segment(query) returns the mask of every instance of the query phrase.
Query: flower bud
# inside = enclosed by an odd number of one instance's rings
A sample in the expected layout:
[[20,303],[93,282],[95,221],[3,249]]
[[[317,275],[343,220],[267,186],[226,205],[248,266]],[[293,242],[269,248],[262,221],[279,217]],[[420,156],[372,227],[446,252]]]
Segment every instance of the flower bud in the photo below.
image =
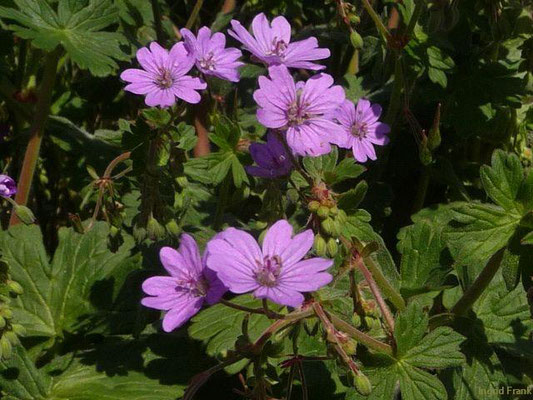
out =
[[1,316],[6,319],[12,319],[13,315],[13,314],[10,308],[3,306],[0,310],[0,316]]
[[337,206],[333,206],[329,208],[329,215],[332,216],[336,216],[338,214],[339,210]]
[[360,17],[357,15],[352,13],[347,16],[352,24],[358,24],[360,21]]
[[345,211],[341,209],[339,209],[337,214],[336,219],[341,225],[345,224],[347,221],[347,215]]
[[334,235],[335,233],[335,228],[333,219],[329,218],[327,218],[321,222],[321,228],[329,235]]
[[320,235],[319,234],[315,236],[314,243],[314,247],[317,255],[321,257],[325,257],[326,256],[327,246],[325,239]]
[[308,208],[311,212],[315,212],[319,209],[320,205],[321,204],[317,201],[315,200],[308,202]]
[[350,338],[349,340],[343,343],[342,342],[342,347],[347,354],[351,356],[355,355],[356,353],[357,343],[358,342],[353,339]]
[[154,241],[161,239],[165,236],[165,229],[155,218],[151,217],[150,218],[147,225],[147,233],[149,238]]
[[145,228],[137,225],[135,225],[133,229],[133,235],[135,239],[138,243],[143,242],[146,237],[147,233]]
[[166,230],[172,235],[178,237],[181,232],[181,230],[176,221],[172,219],[165,225]]
[[0,339],[0,345],[1,353],[3,358],[6,359],[10,358],[12,354],[12,346],[9,340],[4,336],[3,335]]
[[14,210],[17,217],[25,224],[30,225],[28,224],[33,224],[35,221],[35,217],[33,213],[28,207],[19,205],[16,205]]
[[317,210],[317,215],[322,219],[324,219],[328,217],[329,213],[329,208],[325,206],[320,206]]
[[6,321],[1,315],[0,317],[0,329],[3,329],[6,325]]
[[358,393],[362,395],[363,396],[367,396],[371,394],[372,390],[372,386],[368,378],[361,372],[358,373],[358,374],[354,376],[354,386]]
[[360,327],[362,322],[361,317],[359,314],[353,314],[352,317],[352,323],[356,328]]
[[9,291],[15,294],[20,295],[23,293],[23,289],[21,285],[17,282],[16,281],[8,280],[7,283],[7,285],[9,289]]
[[327,251],[330,257],[335,257],[338,251],[338,245],[336,239],[332,238],[329,238],[327,242]]
[[353,30],[350,35],[350,39],[352,46],[356,49],[361,49],[363,46],[363,40],[359,33],[357,31]]
[[20,343],[18,338],[14,331],[5,331],[3,335],[3,339],[4,337],[14,346],[18,345]]

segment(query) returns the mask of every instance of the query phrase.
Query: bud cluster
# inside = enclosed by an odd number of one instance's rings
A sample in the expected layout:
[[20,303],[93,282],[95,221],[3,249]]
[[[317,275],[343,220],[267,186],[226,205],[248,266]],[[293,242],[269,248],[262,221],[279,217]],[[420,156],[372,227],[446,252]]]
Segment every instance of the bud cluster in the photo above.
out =
[[308,208],[317,223],[318,233],[315,236],[314,247],[317,254],[322,257],[328,256],[333,257],[337,254],[339,249],[338,242],[338,238],[342,231],[342,225],[347,221],[347,216],[345,212],[338,208],[332,192],[322,182],[312,187],[312,198],[308,204]]

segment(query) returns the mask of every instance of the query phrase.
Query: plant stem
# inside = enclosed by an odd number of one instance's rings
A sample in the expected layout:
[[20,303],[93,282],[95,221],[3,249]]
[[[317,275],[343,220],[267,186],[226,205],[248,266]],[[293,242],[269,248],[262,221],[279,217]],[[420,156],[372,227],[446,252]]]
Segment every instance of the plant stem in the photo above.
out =
[[371,273],[379,288],[383,291],[384,295],[388,298],[398,311],[403,311],[406,307],[405,301],[399,292],[394,288],[383,274],[381,270],[378,266],[370,256],[364,258],[364,262],[366,263],[368,269]]
[[374,22],[377,28],[380,32],[384,38],[387,43],[390,40],[391,36],[388,30],[382,22],[380,17],[375,11],[368,0],[363,0],[362,2],[364,7]]
[[504,247],[494,254],[489,260],[486,265],[477,278],[473,283],[466,291],[451,310],[451,312],[457,316],[465,314],[472,306],[491,282],[499,268],[500,267],[504,252],[506,248]]
[[366,266],[364,262],[362,257],[358,256],[355,260],[356,265],[362,273],[369,286],[370,289],[379,307],[387,325],[388,325],[390,332],[393,333],[394,331],[394,319],[390,310],[385,302],[377,285],[371,273]]
[[382,353],[392,356],[393,352],[391,346],[379,341],[368,335],[360,331],[333,314],[330,313],[329,316],[331,321],[336,328],[344,333],[352,337],[369,348]]
[[325,312],[322,307],[319,303],[313,303],[313,308],[318,317],[321,321],[328,334],[328,336],[334,339],[336,344],[335,347],[336,350],[339,355],[354,374],[359,375],[360,373],[359,369],[351,357],[347,354],[342,345],[338,337],[337,332],[332,322],[328,318]]
[[227,300],[221,298],[220,303],[221,303],[228,307],[241,311],[250,313],[261,314],[265,315],[265,310],[261,308],[251,308],[237,304]]
[[395,52],[395,58],[394,81],[393,86],[391,94],[389,101],[389,105],[387,113],[384,121],[392,127],[394,124],[397,115],[400,108],[402,88],[403,86],[403,75],[402,60],[399,52]]
[[[45,58],[43,75],[40,88],[33,122],[30,131],[30,139],[27,146],[22,167],[18,181],[18,190],[15,200],[17,204],[24,206],[27,204],[34,174],[39,155],[43,135],[46,122],[49,115],[52,94],[57,72],[57,65],[62,51],[58,46],[55,50],[47,54]],[[10,220],[10,226],[17,224],[20,222],[14,211]]]
[[356,75],[359,71],[359,51],[358,49],[354,49],[349,65],[347,69],[347,74]]
[[194,24],[198,16],[200,11],[203,4],[203,0],[197,0],[186,23],[185,28],[190,29]]
[[419,18],[425,3],[423,0],[415,0],[415,7],[412,15],[409,21],[405,34],[408,37],[410,37],[414,29]]

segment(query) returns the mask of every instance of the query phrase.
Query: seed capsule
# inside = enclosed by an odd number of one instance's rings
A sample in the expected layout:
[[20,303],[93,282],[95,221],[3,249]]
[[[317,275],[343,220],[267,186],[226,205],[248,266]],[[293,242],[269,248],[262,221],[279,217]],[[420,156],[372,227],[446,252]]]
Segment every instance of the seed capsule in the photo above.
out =
[[316,212],[320,207],[320,203],[318,201],[314,200],[308,203],[308,209],[312,212]]
[[317,215],[322,219],[324,219],[328,217],[329,213],[329,208],[325,206],[320,206],[317,210]]
[[359,374],[354,376],[354,385],[356,390],[363,396],[367,396],[371,394],[372,390],[372,386],[368,378],[363,373],[359,372]]
[[316,253],[318,256],[322,257],[326,256],[327,246],[325,239],[320,235],[316,235],[314,241],[314,245]]
[[327,242],[327,251],[330,257],[334,258],[338,251],[338,246],[337,241],[333,238],[329,238]]

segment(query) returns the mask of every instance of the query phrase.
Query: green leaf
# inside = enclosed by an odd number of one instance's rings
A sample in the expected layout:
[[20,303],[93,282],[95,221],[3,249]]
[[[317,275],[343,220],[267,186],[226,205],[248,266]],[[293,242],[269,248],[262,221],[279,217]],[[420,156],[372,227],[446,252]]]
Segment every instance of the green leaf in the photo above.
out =
[[170,113],[166,110],[158,108],[153,107],[146,109],[142,110],[142,114],[148,123],[153,125],[158,128],[160,128],[166,125],[170,122],[171,118]]
[[346,213],[351,214],[355,212],[360,204],[364,199],[368,189],[368,184],[364,181],[360,181],[355,188],[349,190],[339,195],[338,200],[338,207],[344,210]]
[[26,350],[21,346],[15,346],[12,357],[8,360],[4,360],[0,361],[0,386],[6,400],[24,400],[45,399],[51,384],[51,379],[46,375],[37,369],[35,365],[28,355]]
[[99,222],[86,234],[78,234],[71,229],[63,228],[59,229],[59,245],[50,263],[44,247],[41,232],[37,226],[17,226],[0,233],[0,247],[3,253],[3,259],[9,264],[11,277],[24,287],[24,295],[17,298],[12,304],[15,317],[26,329],[29,335],[42,336],[62,336],[64,331],[73,332],[82,324],[85,316],[97,310],[103,298],[112,301],[113,293],[108,297],[102,297],[103,293],[99,294],[100,298],[94,298],[93,286],[97,283],[111,278],[125,268],[131,268],[130,257],[130,250],[133,246],[133,240],[126,235],[124,244],[115,252],[108,249],[108,242],[109,229],[107,223]]
[[[325,180],[327,183],[331,183],[331,179],[334,179],[334,172],[338,157],[338,151],[336,147],[332,147],[332,151],[325,155],[318,157],[303,157],[303,164],[306,171],[313,177],[321,180]],[[330,180],[326,179],[328,176]]]
[[241,136],[241,133],[239,125],[228,118],[224,116],[217,116],[214,126],[214,133],[209,135],[210,140],[222,149],[230,151],[234,151],[236,147]]
[[366,171],[366,168],[360,164],[357,164],[354,159],[349,158],[345,158],[336,166],[334,170],[332,179],[331,184],[336,184],[348,179],[356,178]]
[[[221,304],[217,304],[202,311],[194,317],[188,331],[191,338],[200,340],[207,345],[207,354],[214,356],[225,356],[228,350],[233,349],[237,337],[242,334],[241,328],[244,317],[247,313],[237,310],[229,308]],[[262,332],[270,325],[270,321],[264,315],[256,314],[251,314],[248,325],[249,333],[251,340],[257,339]],[[242,295],[233,299],[232,302],[247,307],[256,308],[261,307],[261,301],[252,297],[251,295]]]
[[402,284],[402,292],[411,293],[425,292],[432,290],[437,290],[443,285],[445,280],[451,269],[452,259],[445,250],[446,244],[442,237],[442,230],[445,224],[433,218],[418,218],[415,224],[409,226],[401,229],[398,235],[398,250],[402,255],[400,269]]
[[119,18],[118,9],[108,0],[91,0],[87,6],[83,7],[85,3],[80,1],[60,1],[57,13],[46,0],[13,0],[18,9],[6,7],[0,7],[0,17],[17,23],[7,25],[18,37],[31,40],[34,46],[43,50],[50,51],[60,45],[66,50],[69,57],[82,69],[88,69],[95,76],[105,76],[110,74],[118,68],[116,60],[128,60],[129,56],[121,50],[120,45],[128,43],[121,33],[102,31],[110,25],[118,22]]
[[487,204],[465,203],[458,203],[451,207],[452,219],[449,226],[444,231],[444,237],[457,266],[469,266],[471,276],[476,276],[480,269],[493,254],[506,245],[514,233],[520,220],[519,216],[505,211],[498,207]]
[[[345,88],[346,98],[356,103],[360,98],[365,96],[368,92],[363,88],[363,77],[357,77],[351,74],[346,74],[343,78],[344,82],[342,83]],[[365,41],[366,43],[366,36]]]
[[494,202],[506,210],[515,213],[522,214],[521,208],[516,201],[524,176],[522,165],[518,157],[511,153],[507,153],[501,150],[495,150],[492,156],[491,166],[482,166],[480,170],[480,176],[485,190]]
[[[135,358],[136,368],[128,370],[124,364],[120,373],[111,375],[97,370],[97,366],[84,364],[79,360],[66,355],[64,362],[66,369],[62,368],[53,369],[53,364],[48,365],[44,368],[37,369],[27,352],[22,346],[17,346],[13,356],[8,362],[0,362],[0,383],[5,400],[91,400],[95,399],[108,400],[134,399],[145,400],[174,400],[183,395],[184,385],[172,385],[160,383],[157,379],[149,378],[143,365],[138,365],[139,358]],[[151,353],[147,351],[143,354],[139,354],[142,363],[149,358],[158,359]],[[135,353],[130,355],[126,352],[125,357],[138,357]],[[109,360],[117,353],[109,354],[105,360]],[[89,353],[84,355],[89,359],[95,353]],[[45,370],[51,370],[53,377],[47,374]],[[55,364],[60,363],[62,358],[54,360]],[[107,349],[112,352],[118,349]]]
[[409,350],[417,345],[423,337],[428,327],[428,316],[425,314],[417,303],[411,302],[405,310],[398,315],[395,326],[394,335],[397,345],[397,356],[401,358],[410,351]]
[[400,362],[397,366],[397,372],[399,376],[400,384],[400,388],[403,400],[443,400],[447,399],[446,389],[442,383],[436,376],[429,373],[418,368],[412,367],[406,364]]
[[411,365],[426,368],[446,368],[460,365],[465,360],[464,356],[460,351],[459,345],[464,341],[464,337],[449,327],[438,327],[427,335],[417,344],[406,353],[402,359]]
[[533,322],[531,318],[529,306],[527,300],[527,296],[521,285],[518,286],[513,290],[509,292],[502,278],[498,275],[480,297],[474,305],[473,309],[477,316],[483,323],[485,334],[487,339],[490,344],[510,343],[515,343],[521,339],[527,339],[533,330]]

